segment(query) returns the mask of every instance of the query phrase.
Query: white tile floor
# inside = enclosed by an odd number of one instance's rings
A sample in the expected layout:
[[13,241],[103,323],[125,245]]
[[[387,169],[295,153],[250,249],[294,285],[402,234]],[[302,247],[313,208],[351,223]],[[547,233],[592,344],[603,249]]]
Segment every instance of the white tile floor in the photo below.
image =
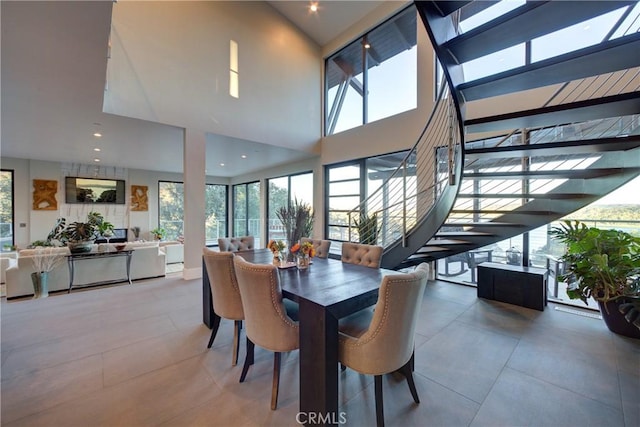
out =
[[[166,278],[60,294],[41,300],[1,301],[2,426],[293,426],[298,408],[298,355],[295,351],[284,357],[278,410],[269,410],[272,364],[272,353],[257,349],[255,362],[244,384],[237,383],[242,366],[231,367],[232,322],[224,321],[212,349],[206,349],[210,331],[202,324],[201,280],[184,281],[179,273]],[[553,303],[543,312],[475,298],[475,288],[430,281],[425,293],[416,338],[415,380],[422,403],[414,404],[405,382],[399,376],[387,375],[384,382],[386,424],[390,426],[495,426],[538,425],[561,426],[640,426],[640,340],[625,339],[609,332],[602,321],[554,310]],[[340,375],[340,408],[350,426],[375,426],[372,378],[348,370]]]

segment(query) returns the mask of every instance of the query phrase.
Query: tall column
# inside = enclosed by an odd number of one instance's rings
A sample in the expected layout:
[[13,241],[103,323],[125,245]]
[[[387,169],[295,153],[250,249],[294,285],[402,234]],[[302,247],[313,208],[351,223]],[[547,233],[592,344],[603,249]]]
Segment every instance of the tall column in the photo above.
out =
[[206,136],[205,132],[192,129],[184,129],[184,164],[183,168],[184,184],[184,263],[183,278],[187,280],[202,277],[202,250],[205,245],[205,220],[206,148]]

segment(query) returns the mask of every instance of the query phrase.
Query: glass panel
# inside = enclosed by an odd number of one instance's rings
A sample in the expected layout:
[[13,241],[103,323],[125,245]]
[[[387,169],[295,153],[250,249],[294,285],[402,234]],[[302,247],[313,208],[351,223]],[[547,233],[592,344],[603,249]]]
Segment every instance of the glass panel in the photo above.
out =
[[289,196],[289,180],[287,176],[268,180],[268,186],[269,190],[268,195],[268,234],[267,236],[268,240],[275,239],[285,239],[285,233],[281,222],[276,215],[277,209],[288,206]]
[[13,224],[13,171],[4,170],[0,172],[0,250],[5,252],[13,250],[14,241]]
[[248,220],[247,228],[248,230],[247,235],[255,236],[254,237],[255,246],[258,248],[262,247],[261,240],[262,233],[261,229],[260,212],[260,182],[248,183],[247,186],[248,214],[247,216]]
[[328,239],[332,240],[347,241],[348,241],[348,230],[346,227],[330,226],[328,228]]
[[358,206],[360,202],[360,196],[353,196],[351,197],[334,197],[330,199],[329,204],[329,210],[341,210],[348,211]]
[[227,225],[227,186],[223,185],[207,184],[205,188],[205,202],[206,206],[205,211],[205,239],[207,243],[217,243],[218,238],[227,236],[226,223]]
[[[525,4],[525,0],[503,0],[490,7],[485,7],[489,2],[472,2],[461,10],[462,18],[459,25],[461,30],[465,32],[484,24],[517,8]],[[480,11],[476,13],[473,8],[479,8]]]
[[525,44],[520,44],[473,60],[462,64],[465,78],[465,81],[472,81],[484,77],[525,65]]
[[619,20],[626,7],[571,26],[532,40],[532,62],[538,61],[556,56],[600,43],[605,37],[617,20]]
[[165,240],[174,240],[183,235],[184,209],[184,187],[183,183],[173,182],[167,182],[159,181],[159,227],[164,228],[166,232]]
[[330,183],[331,182],[342,180],[353,179],[360,179],[360,165],[347,165],[349,166],[333,167],[329,168],[328,173]]
[[313,207],[313,173],[308,173],[304,174],[295,175],[291,176],[291,181],[290,196],[291,200],[298,199],[296,200],[301,201]]
[[354,181],[337,182],[329,184],[329,195],[331,196],[354,195],[358,195],[360,191],[360,180],[352,180]]
[[233,229],[232,231],[234,236],[241,236],[248,235],[247,216],[247,191],[246,184],[241,184],[233,186]]
[[[416,27],[416,10],[409,9],[395,19],[371,31],[366,37],[369,47],[366,51],[368,64],[367,94],[368,98],[368,123],[406,111],[417,108],[417,62]],[[398,42],[393,36],[401,31],[406,39],[403,47],[397,46]]]

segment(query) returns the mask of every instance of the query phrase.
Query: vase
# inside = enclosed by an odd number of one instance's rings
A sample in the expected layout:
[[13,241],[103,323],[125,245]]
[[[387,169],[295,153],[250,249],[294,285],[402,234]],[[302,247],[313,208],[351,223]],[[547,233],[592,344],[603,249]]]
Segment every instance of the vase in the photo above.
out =
[[39,273],[35,272],[33,272],[32,274],[31,272],[31,277],[34,290],[34,294],[33,298],[36,299],[40,297],[40,277]]
[[45,298],[49,296],[48,287],[48,272],[40,272],[39,274],[40,294],[40,298]]
[[297,258],[297,268],[303,270],[309,268],[310,263],[310,259],[308,255],[299,255]]
[[281,258],[280,253],[276,252],[274,252],[273,255],[273,265],[278,266],[280,266],[281,262]]
[[625,319],[624,314],[620,313],[618,306],[625,300],[619,300],[617,301],[610,301],[605,303],[598,301],[602,317],[609,330],[617,334],[632,338],[640,339],[640,329]]

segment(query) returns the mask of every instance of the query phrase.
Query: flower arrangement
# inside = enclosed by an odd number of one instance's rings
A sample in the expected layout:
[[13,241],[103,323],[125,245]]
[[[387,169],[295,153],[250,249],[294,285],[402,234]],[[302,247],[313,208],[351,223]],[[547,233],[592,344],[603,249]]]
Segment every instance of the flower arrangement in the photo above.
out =
[[274,254],[279,254],[283,252],[286,246],[284,242],[281,240],[270,240],[267,246]]
[[37,248],[36,253],[33,255],[32,260],[36,273],[48,272],[52,271],[66,259],[56,248]]
[[315,256],[315,248],[314,248],[312,243],[310,242],[305,242],[301,244],[300,243],[296,243],[291,249],[292,253],[306,256],[310,258]]

